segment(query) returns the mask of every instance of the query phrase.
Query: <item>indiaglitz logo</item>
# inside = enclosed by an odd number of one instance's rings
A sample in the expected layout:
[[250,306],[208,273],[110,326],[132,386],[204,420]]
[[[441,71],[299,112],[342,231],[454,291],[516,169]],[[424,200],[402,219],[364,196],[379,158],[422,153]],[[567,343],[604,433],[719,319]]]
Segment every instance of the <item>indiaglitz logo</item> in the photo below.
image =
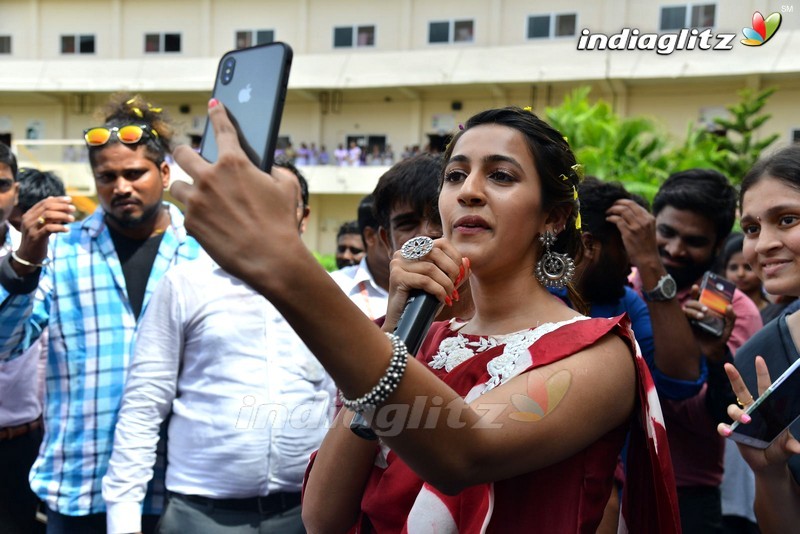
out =
[[752,28],[744,28],[743,31],[745,38],[740,41],[743,45],[750,46],[760,46],[766,43],[775,35],[781,24],[782,18],[780,13],[774,12],[765,19],[761,13],[757,11],[753,14],[752,23]]
[[735,33],[714,33],[708,28],[704,30],[684,28],[677,32],[671,33],[641,33],[639,29],[625,28],[617,34],[609,35],[598,33],[593,33],[587,29],[583,29],[577,45],[577,50],[652,50],[661,55],[668,55],[678,50],[729,50],[733,48],[732,43],[736,36]]
[[[594,33],[588,29],[583,29],[578,39],[577,50],[652,50],[661,55],[669,55],[676,51],[695,50],[732,50],[736,33],[714,32],[710,29],[683,28],[675,32],[655,33],[642,33],[638,28],[623,28],[620,32],[613,34]],[[752,28],[743,28],[745,38],[740,41],[745,46],[761,46],[771,39],[779,29],[782,19],[780,13],[774,12],[765,19],[760,12],[754,12],[752,22]]]
[[541,420],[555,409],[564,397],[571,383],[572,377],[569,371],[562,369],[554,374],[545,381],[542,380],[538,373],[528,373],[527,384],[527,394],[514,394],[511,398],[511,403],[518,411],[509,414],[510,419],[523,422],[532,422]]

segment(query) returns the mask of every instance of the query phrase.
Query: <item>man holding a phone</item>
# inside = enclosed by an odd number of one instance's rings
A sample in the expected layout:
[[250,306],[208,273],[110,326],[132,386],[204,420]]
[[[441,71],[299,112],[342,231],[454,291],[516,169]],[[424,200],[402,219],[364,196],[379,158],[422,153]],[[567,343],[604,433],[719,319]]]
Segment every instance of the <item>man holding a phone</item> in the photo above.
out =
[[692,325],[692,321],[702,321],[708,311],[697,299],[702,277],[712,266],[735,220],[736,191],[722,174],[708,169],[692,169],[671,175],[662,185],[653,202],[653,215],[631,200],[619,200],[608,212],[608,220],[618,225],[632,263],[637,269],[633,284],[648,302],[655,346],[653,374],[665,417],[676,479],[683,532],[719,532],[722,527],[720,486],[722,482],[724,443],[716,431],[716,423],[726,417],[726,407],[731,402],[729,385],[722,366],[731,360],[737,349],[763,326],[757,307],[741,291],[735,290],[721,337],[717,337]]

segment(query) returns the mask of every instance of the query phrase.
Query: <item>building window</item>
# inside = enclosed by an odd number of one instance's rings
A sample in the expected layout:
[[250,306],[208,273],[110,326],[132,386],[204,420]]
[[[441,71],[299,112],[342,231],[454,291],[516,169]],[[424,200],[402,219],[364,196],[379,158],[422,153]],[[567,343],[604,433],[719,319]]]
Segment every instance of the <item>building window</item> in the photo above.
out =
[[266,44],[274,42],[274,30],[246,30],[244,31],[237,31],[235,45],[237,49],[249,47],[256,45]]
[[11,36],[7,35],[0,35],[0,54],[12,54],[12,43]]
[[792,141],[794,143],[800,143],[800,129],[793,129],[791,133]]
[[564,14],[542,15],[534,15],[528,17],[527,33],[527,39],[533,39],[559,37],[576,36],[577,18],[577,14],[573,13],[566,13]]
[[95,54],[95,35],[61,35],[61,54]]
[[149,33],[145,35],[145,53],[159,53],[164,52],[166,53],[181,52],[181,33]]
[[334,48],[367,47],[375,46],[375,25],[365,25],[359,26],[334,27]]
[[699,4],[695,5],[687,4],[662,7],[661,12],[660,28],[662,31],[673,30],[678,30],[684,28],[707,28],[714,27],[715,23],[716,8],[716,4]]
[[456,20],[454,21],[437,21],[429,23],[429,44],[445,43],[474,42],[474,20]]

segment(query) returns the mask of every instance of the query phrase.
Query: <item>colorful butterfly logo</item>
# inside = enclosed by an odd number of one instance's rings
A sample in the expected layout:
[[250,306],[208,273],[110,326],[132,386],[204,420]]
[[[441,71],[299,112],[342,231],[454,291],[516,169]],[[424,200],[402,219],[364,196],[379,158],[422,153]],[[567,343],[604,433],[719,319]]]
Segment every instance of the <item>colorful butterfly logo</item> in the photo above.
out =
[[509,413],[510,418],[516,421],[527,422],[534,422],[542,419],[556,408],[568,390],[571,383],[571,374],[566,370],[560,370],[543,382],[537,373],[528,373],[528,395],[520,394],[512,395],[511,402],[518,412]]
[[739,41],[746,46],[761,46],[771,39],[780,27],[782,20],[781,14],[777,12],[772,13],[765,20],[761,13],[757,11],[753,14],[752,24],[752,28],[743,28],[743,34],[746,38]]

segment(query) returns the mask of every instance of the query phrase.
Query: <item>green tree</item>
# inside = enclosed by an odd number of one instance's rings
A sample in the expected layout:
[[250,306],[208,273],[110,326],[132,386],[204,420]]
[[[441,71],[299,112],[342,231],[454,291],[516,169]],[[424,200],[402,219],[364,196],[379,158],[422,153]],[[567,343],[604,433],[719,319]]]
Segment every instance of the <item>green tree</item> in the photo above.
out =
[[573,149],[579,162],[585,166],[587,174],[593,175],[605,180],[620,181],[631,191],[652,198],[659,185],[669,174],[669,160],[667,156],[667,136],[656,122],[646,117],[623,118],[613,111],[609,103],[602,100],[593,103],[589,102],[590,87],[583,87],[575,90],[565,98],[560,106],[546,108],[545,116],[549,123],[565,135]]
[[758,92],[748,89],[739,90],[740,101],[736,104],[726,107],[732,117],[728,118],[715,118],[714,122],[721,127],[723,134],[719,136],[709,132],[706,137],[711,137],[711,142],[717,145],[718,156],[716,162],[722,172],[728,176],[733,183],[739,183],[745,175],[761,156],[764,150],[779,138],[779,134],[772,134],[761,140],[757,140],[757,130],[771,118],[771,114],[762,113],[762,109],[766,104],[768,99],[777,89],[773,87]]
[[545,119],[567,138],[578,159],[585,167],[586,173],[607,180],[620,181],[629,191],[642,195],[651,200],[661,184],[670,174],[695,167],[712,168],[724,173],[737,183],[758,158],[763,150],[779,136],[773,135],[761,141],[755,141],[756,132],[771,116],[760,113],[766,101],[775,90],[769,89],[756,94],[746,90],[739,92],[741,102],[727,108],[732,118],[715,120],[725,133],[713,132],[690,124],[682,142],[671,138],[656,120],[646,117],[623,118],[614,112],[610,104],[600,99],[593,103],[589,101],[590,87],[582,87],[571,92],[559,106],[545,108]]

